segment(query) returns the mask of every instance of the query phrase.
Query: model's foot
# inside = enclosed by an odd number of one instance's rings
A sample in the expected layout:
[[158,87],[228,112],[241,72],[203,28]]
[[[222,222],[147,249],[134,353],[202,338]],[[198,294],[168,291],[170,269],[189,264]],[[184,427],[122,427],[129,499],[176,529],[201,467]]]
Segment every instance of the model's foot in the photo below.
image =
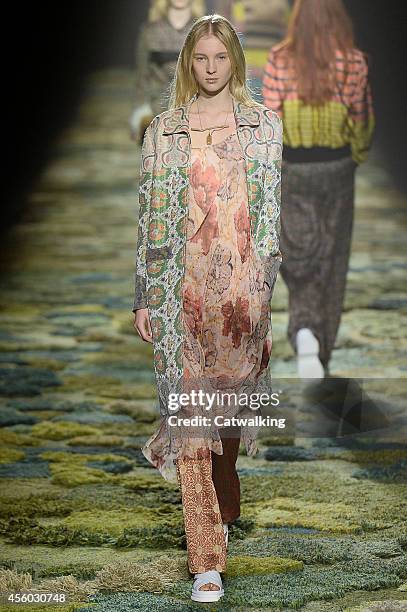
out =
[[324,369],[319,357],[319,344],[318,340],[309,328],[301,328],[297,333],[296,337],[297,357],[297,367],[298,375],[301,379],[318,378],[324,378]]
[[199,588],[200,591],[213,591],[220,590],[218,585],[217,585],[213,583],[206,583]]
[[[200,586],[198,590],[211,591],[221,590],[220,589],[219,585],[208,581],[208,582]],[[198,573],[194,574],[194,579],[196,579],[199,577],[204,576],[204,573]]]
[[217,570],[208,570],[210,571],[194,574],[195,579],[192,588],[191,599],[195,601],[204,602],[217,602],[224,594],[224,590],[222,580],[220,574]]

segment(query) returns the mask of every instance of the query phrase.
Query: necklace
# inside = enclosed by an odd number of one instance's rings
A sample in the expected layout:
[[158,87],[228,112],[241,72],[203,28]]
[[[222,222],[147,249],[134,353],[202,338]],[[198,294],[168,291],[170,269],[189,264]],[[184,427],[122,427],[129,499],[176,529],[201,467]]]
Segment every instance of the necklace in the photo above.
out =
[[[229,127],[227,124],[220,126],[215,126],[211,128],[202,128],[202,124],[201,117],[199,109],[198,99],[195,101],[197,102],[197,106],[200,123],[201,129],[197,130],[197,128],[190,128],[197,131],[206,131],[209,130],[209,132],[206,139],[206,143],[209,145],[212,144],[212,135],[215,130],[223,129]],[[226,123],[226,121],[230,111],[226,111],[225,121]]]

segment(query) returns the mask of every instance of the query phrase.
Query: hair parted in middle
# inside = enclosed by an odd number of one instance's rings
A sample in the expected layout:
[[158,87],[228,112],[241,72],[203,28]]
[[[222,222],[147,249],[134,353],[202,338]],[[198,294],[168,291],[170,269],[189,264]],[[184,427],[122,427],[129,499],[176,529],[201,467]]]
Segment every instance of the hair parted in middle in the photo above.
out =
[[224,16],[217,14],[201,16],[193,24],[186,37],[179,55],[173,80],[170,85],[170,92],[168,110],[176,108],[188,102],[194,94],[200,90],[194,74],[192,65],[194,51],[199,39],[205,35],[213,34],[225,45],[231,62],[231,77],[229,84],[231,94],[239,101],[251,107],[261,106],[254,98],[247,80],[247,69],[245,55],[240,40],[232,23]]

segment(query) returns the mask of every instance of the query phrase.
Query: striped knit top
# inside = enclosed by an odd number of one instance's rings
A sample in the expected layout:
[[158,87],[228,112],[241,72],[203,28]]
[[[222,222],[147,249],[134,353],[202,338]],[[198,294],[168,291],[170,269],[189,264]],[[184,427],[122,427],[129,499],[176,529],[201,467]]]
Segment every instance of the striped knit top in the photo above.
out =
[[350,145],[352,157],[358,164],[366,160],[373,136],[375,121],[371,89],[368,76],[368,64],[362,51],[355,49],[348,51],[348,70],[345,74],[344,57],[341,51],[337,50],[335,63],[336,77],[335,91],[330,100],[319,106],[306,105],[298,97],[296,80],[292,62],[284,49],[275,44],[270,50],[264,71],[262,92],[265,105],[277,112],[283,121],[284,130],[283,143],[290,147],[324,147],[337,148]]

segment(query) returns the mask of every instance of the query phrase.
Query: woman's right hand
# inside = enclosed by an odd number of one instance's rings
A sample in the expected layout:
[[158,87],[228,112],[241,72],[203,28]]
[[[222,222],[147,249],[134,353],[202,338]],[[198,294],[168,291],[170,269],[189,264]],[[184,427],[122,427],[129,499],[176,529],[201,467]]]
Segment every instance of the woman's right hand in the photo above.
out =
[[134,323],[133,325],[136,330],[145,342],[153,343],[151,326],[149,318],[148,308],[142,308],[135,311]]

